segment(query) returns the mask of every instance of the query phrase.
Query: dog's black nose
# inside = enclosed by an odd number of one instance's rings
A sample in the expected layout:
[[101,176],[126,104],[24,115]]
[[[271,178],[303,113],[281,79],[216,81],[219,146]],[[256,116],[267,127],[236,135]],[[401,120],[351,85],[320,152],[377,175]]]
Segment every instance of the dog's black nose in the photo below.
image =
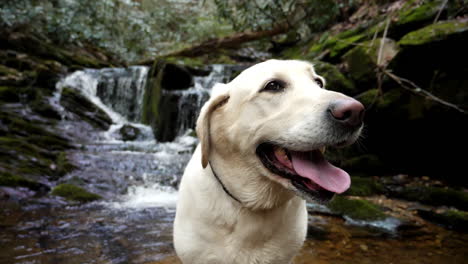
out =
[[356,100],[352,98],[347,98],[345,99],[341,99],[333,101],[328,107],[328,111],[331,117],[331,119],[342,124],[353,127],[356,127],[361,125],[363,121],[365,107],[361,103]]

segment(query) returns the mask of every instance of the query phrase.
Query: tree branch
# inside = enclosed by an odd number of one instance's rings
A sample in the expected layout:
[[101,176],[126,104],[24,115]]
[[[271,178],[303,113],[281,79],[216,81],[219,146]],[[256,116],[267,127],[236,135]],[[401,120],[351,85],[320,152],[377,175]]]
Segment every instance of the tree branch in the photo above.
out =
[[399,84],[402,87],[418,95],[424,96],[426,98],[444,105],[448,107],[452,108],[464,114],[468,113],[465,110],[458,106],[442,99],[423,89],[410,80],[400,77],[394,74],[387,70],[383,69],[383,73],[384,73]]

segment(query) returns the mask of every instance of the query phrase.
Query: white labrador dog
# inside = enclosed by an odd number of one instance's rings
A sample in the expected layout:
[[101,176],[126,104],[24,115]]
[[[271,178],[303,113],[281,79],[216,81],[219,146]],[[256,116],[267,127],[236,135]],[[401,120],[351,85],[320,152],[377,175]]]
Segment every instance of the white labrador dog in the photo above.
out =
[[177,254],[184,264],[234,263],[243,264],[256,263],[283,264],[290,263],[301,247],[305,239],[307,228],[307,213],[304,198],[317,201],[327,201],[336,193],[343,193],[350,185],[350,178],[347,173],[327,162],[322,155],[323,148],[349,145],[360,136],[364,107],[359,102],[342,94],[324,89],[325,80],[317,74],[311,64],[301,61],[270,60],[250,67],[228,84],[217,84],[213,90],[211,98],[203,107],[197,122],[197,133],[201,141],[186,169],[181,182],[174,226],[174,243]]

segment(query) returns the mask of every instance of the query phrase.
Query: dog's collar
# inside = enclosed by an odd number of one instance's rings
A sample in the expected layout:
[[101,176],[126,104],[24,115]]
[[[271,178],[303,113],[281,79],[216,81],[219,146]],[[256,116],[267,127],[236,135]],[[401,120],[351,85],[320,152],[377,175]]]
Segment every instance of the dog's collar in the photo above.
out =
[[211,162],[209,162],[210,167],[214,176],[221,186],[225,193],[229,196],[234,200],[241,204],[243,203],[238,199],[232,194],[231,194],[221,180],[216,173],[212,165],[211,166]]

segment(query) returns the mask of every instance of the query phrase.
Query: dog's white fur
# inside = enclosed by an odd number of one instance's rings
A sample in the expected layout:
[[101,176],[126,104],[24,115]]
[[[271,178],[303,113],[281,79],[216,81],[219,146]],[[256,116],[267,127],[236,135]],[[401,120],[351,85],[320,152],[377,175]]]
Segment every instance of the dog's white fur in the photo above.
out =
[[[177,254],[184,264],[233,263],[245,264],[254,263],[284,264],[290,263],[295,254],[299,251],[305,239],[307,228],[307,214],[305,201],[296,195],[290,181],[272,173],[263,166],[256,154],[256,146],[266,141],[273,141],[294,150],[301,151],[311,150],[326,145],[331,145],[343,140],[329,131],[328,127],[323,124],[323,116],[331,100],[345,98],[345,95],[320,88],[317,82],[317,78],[324,82],[323,78],[317,75],[312,65],[302,61],[290,61],[270,60],[250,67],[229,83],[216,85],[209,100],[202,109],[197,124],[197,133],[201,141],[186,169],[181,182],[174,226],[174,243]],[[282,93],[258,92],[272,79],[281,79],[288,85]],[[242,202],[237,202],[226,193],[213,174],[211,166],[231,194]],[[358,133],[346,137],[350,141],[354,141]]]

